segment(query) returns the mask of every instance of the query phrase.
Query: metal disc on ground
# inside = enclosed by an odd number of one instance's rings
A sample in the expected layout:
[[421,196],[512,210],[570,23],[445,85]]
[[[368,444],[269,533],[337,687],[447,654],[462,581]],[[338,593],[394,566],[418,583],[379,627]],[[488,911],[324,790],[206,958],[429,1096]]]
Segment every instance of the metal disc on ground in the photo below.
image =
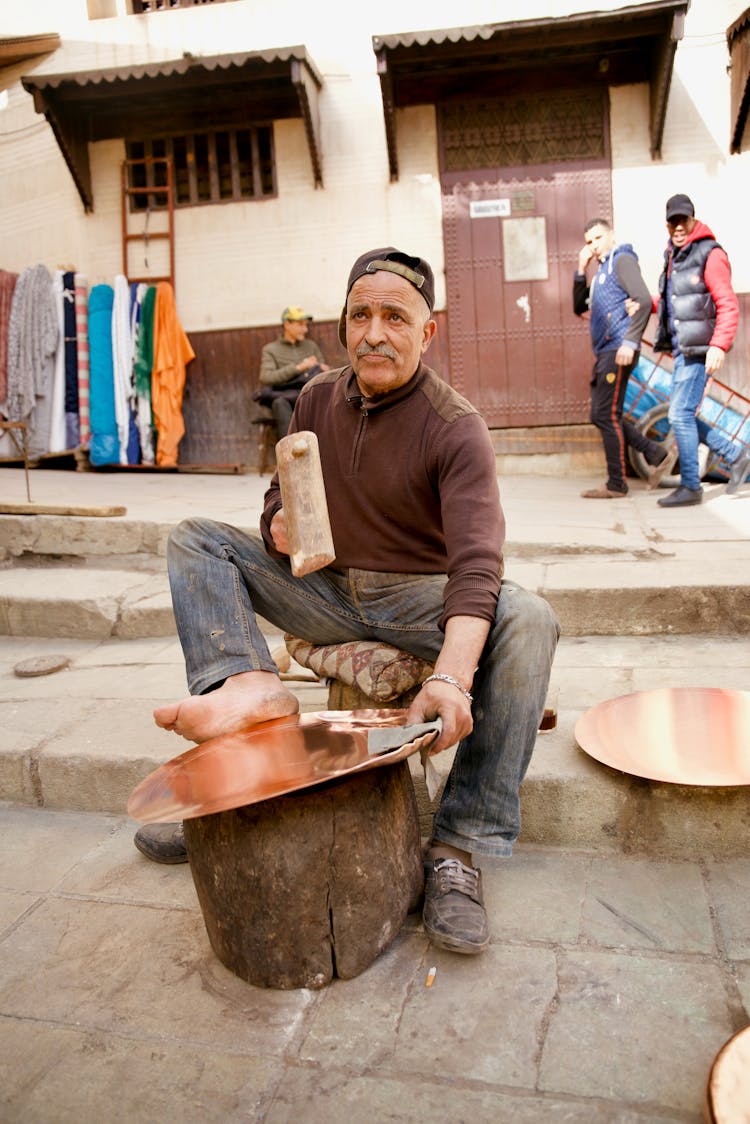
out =
[[613,768],[642,778],[685,785],[733,786],[750,784],[750,692],[713,688],[664,688],[638,692],[604,701],[585,712],[576,723],[575,734],[579,746],[593,758]]
[[710,1071],[706,1092],[705,1119],[709,1124],[746,1124],[750,1119],[750,1026],[747,1026],[729,1039],[718,1053]]
[[20,662],[14,666],[14,673],[19,677],[33,677],[51,674],[67,667],[70,663],[70,658],[64,655],[48,655],[30,658]]

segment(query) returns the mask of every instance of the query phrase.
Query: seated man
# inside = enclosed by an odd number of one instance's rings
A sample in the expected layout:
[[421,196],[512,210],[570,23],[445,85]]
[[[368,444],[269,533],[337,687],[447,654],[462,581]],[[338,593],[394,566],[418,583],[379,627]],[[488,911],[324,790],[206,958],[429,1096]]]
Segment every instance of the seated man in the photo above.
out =
[[295,402],[301,389],[309,378],[321,371],[329,370],[318,345],[307,337],[311,317],[300,306],[288,306],[282,313],[283,334],[276,340],[264,346],[262,350],[259,378],[263,388],[254,395],[255,400],[271,409],[276,423],[279,440],[287,434]]
[[[362,254],[350,272],[339,331],[351,364],[317,376],[301,392],[290,429],[314,431],[318,438],[336,556],[335,564],[297,579],[291,572],[284,512],[277,475],[271,481],[261,522],[262,540],[208,519],[188,519],[171,534],[168,552],[171,591],[191,696],[155,711],[156,724],[197,742],[298,711],[298,700],[281,681],[254,614],[261,614],[282,630],[321,644],[367,639],[383,640],[436,664],[408,711],[408,723],[442,718],[442,733],[433,753],[459,743],[426,855],[425,930],[435,945],[461,953],[480,953],[490,942],[479,873],[472,864],[472,854],[509,857],[520,828],[519,787],[529,763],[543,709],[559,628],[549,605],[541,598],[502,578],[504,529],[493,448],[486,425],[475,408],[421,361],[437,328],[432,316],[435,282],[428,262],[390,247]],[[179,839],[167,858],[164,847],[149,845],[158,826],[139,830],[139,850],[163,861],[179,861]]]

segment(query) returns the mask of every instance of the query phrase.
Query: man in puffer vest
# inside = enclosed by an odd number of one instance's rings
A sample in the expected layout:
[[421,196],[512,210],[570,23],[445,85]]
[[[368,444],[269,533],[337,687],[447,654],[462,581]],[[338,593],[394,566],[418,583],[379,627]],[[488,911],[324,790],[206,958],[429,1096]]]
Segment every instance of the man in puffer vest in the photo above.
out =
[[[639,268],[637,256],[630,244],[618,245],[610,222],[596,217],[588,222],[584,230],[585,244],[579,255],[578,271],[574,274],[573,293],[574,311],[578,316],[590,311],[590,332],[595,358],[591,382],[591,420],[601,433],[609,477],[603,486],[582,492],[583,498],[612,499],[627,495],[625,446],[629,444],[641,451],[649,465],[657,466],[667,456],[661,445],[650,440],[622,416],[628,377],[638,361],[641,337],[651,312],[651,299]],[[588,264],[595,259],[600,263],[589,287],[586,275]],[[627,300],[633,301],[636,309],[631,319],[626,310]]]
[[731,267],[727,256],[706,224],[695,218],[693,203],[686,194],[671,196],[666,205],[666,222],[669,238],[664,257],[664,268],[659,282],[658,319],[655,350],[673,353],[674,359],[669,415],[679,451],[681,486],[658,501],[662,507],[672,507],[699,504],[703,498],[698,459],[699,442],[703,441],[731,467],[726,492],[734,493],[750,472],[750,452],[695,416],[704,394],[708,376],[717,374],[734,339],[739,319],[739,304],[731,283]]

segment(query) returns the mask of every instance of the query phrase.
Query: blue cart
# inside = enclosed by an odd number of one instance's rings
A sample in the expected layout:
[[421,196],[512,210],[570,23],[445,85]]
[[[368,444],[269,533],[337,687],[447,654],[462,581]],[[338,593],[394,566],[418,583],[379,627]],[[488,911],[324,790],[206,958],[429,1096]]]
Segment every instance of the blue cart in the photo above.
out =
[[[652,439],[671,449],[674,440],[668,419],[669,396],[671,387],[672,365],[671,357],[653,354],[646,346],[629,378],[624,405],[624,416]],[[750,400],[717,379],[709,377],[697,416],[746,449],[750,448]],[[724,460],[701,443],[699,453],[700,476],[725,481],[730,471]],[[644,479],[648,479],[648,467],[642,453],[630,448],[629,455],[631,464],[636,473]],[[676,487],[679,483],[679,461],[674,468],[674,476],[664,478],[663,486]]]

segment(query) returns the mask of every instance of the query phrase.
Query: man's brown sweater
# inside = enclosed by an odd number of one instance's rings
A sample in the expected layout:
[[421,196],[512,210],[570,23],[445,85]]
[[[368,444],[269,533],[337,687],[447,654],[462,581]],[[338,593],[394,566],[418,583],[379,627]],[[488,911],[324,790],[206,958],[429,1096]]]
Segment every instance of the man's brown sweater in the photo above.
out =
[[[289,433],[308,429],[317,434],[336,556],[334,567],[411,574],[447,574],[441,628],[450,616],[467,615],[493,621],[500,588],[505,525],[499,497],[494,454],[486,425],[472,405],[427,367],[422,364],[407,385],[372,401],[363,397],[350,366],[318,375],[300,392]],[[267,492],[260,528],[269,551],[278,558],[269,530],[274,513],[282,506],[277,474]]]

